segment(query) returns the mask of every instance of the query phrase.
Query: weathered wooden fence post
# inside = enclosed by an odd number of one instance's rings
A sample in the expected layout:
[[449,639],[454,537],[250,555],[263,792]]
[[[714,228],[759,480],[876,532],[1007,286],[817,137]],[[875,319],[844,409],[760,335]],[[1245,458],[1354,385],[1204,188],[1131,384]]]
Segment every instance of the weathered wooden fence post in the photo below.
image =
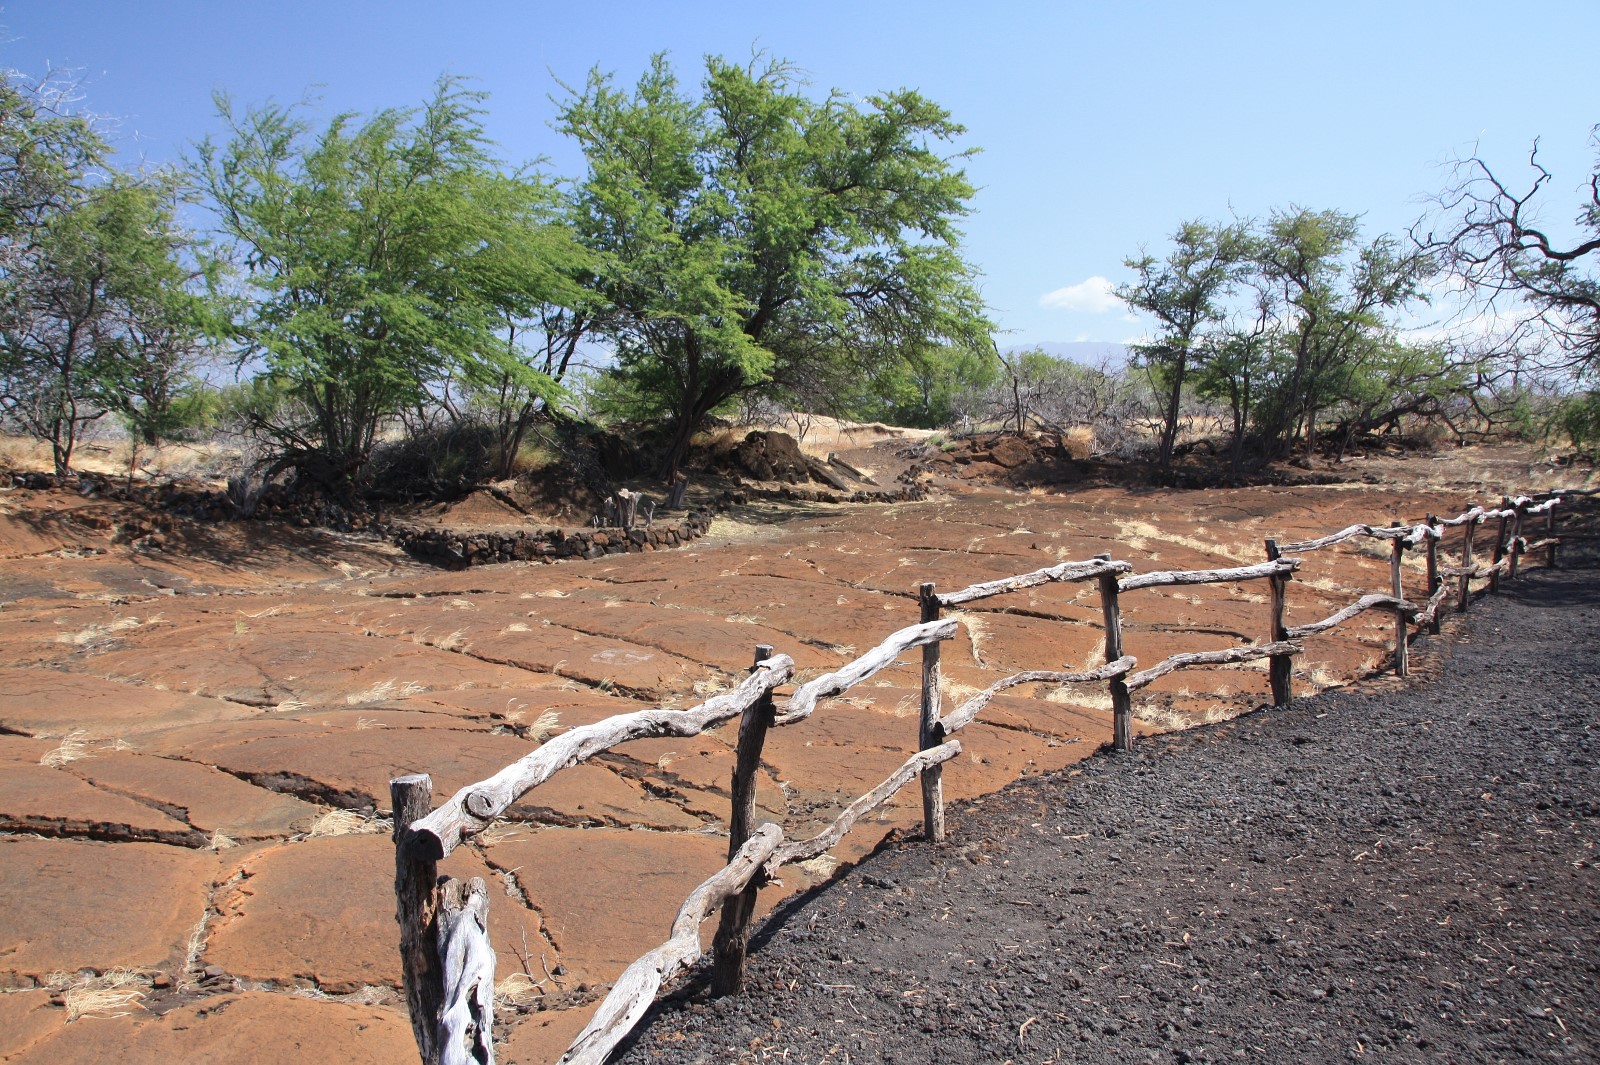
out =
[[437,1052],[439,1065],[493,1065],[493,1010],[495,958],[488,936],[489,891],[483,879],[475,876],[464,882],[447,879],[438,889],[437,944],[443,979],[443,994],[438,1022]]
[[[1116,573],[1106,573],[1098,578],[1103,614],[1105,634],[1105,657],[1107,664],[1123,657],[1122,634],[1118,579]],[[1122,752],[1131,751],[1133,744],[1133,730],[1131,697],[1125,681],[1125,674],[1111,679],[1108,685],[1112,701],[1113,717],[1113,749]],[[1093,557],[1104,560],[1111,560],[1111,554],[1105,553]]]
[[[1288,707],[1292,700],[1292,657],[1286,654],[1276,654],[1269,657],[1269,677],[1274,707]],[[1286,586],[1290,575],[1273,575],[1268,580],[1271,596],[1270,642],[1276,643],[1289,640],[1285,623],[1286,599]],[[1281,556],[1276,540],[1270,538],[1265,541],[1266,552],[1269,561],[1277,561]]]
[[1463,527],[1463,540],[1461,566],[1463,571],[1459,578],[1459,585],[1457,607],[1458,612],[1466,612],[1470,604],[1470,592],[1471,570],[1476,566],[1473,547],[1475,531],[1480,520],[1468,520]]
[[1556,533],[1556,511],[1559,503],[1553,501],[1546,514],[1545,537],[1549,542],[1547,546],[1547,556],[1546,563],[1549,568],[1558,568]]
[[[1510,498],[1502,497],[1496,540],[1493,551],[1492,564],[1496,566],[1505,558],[1508,520],[1507,511],[1510,505]],[[1490,591],[1495,593],[1499,591],[1501,575],[1500,569],[1495,569],[1490,575]]]
[[438,1065],[437,1026],[444,997],[444,984],[437,944],[436,862],[411,845],[410,825],[431,812],[431,778],[426,774],[413,774],[392,779],[390,785],[396,865],[395,882],[403,979],[411,1025],[424,1065]]
[[[1433,534],[1442,532],[1436,515],[1428,513],[1425,522],[1429,533],[1425,536],[1428,598],[1430,603],[1444,585],[1439,571],[1438,552],[1440,537]],[[1432,617],[1429,624],[1429,632],[1433,635],[1439,635],[1441,631],[1440,609],[1442,605],[1442,601],[1432,606]]]
[[[1409,624],[1406,616],[1400,607],[1395,607],[1395,637],[1394,666],[1397,676],[1404,677],[1408,675],[1408,634]],[[1405,548],[1402,538],[1397,537],[1392,541],[1391,560],[1391,593],[1397,599],[1403,599],[1402,574],[1402,565]]]
[[1524,550],[1525,542],[1523,538],[1523,533],[1527,503],[1519,498],[1514,505],[1515,514],[1513,520],[1510,543],[1510,554],[1509,575],[1510,579],[1517,579],[1520,561]]
[[[740,724],[735,766],[732,779],[729,827],[729,861],[733,859],[753,834],[760,760],[765,738],[774,718],[773,698],[769,690],[743,711]],[[720,996],[738,994],[742,989],[743,966],[747,952],[750,925],[760,885],[758,876],[743,892],[728,899],[722,905],[720,921],[713,942],[714,963],[712,981],[713,993]],[[757,645],[753,670],[774,653],[771,645]]]
[[[919,749],[926,750],[943,743],[943,730],[939,723],[941,711],[941,668],[940,661],[941,641],[936,640],[923,645],[922,687],[919,732]],[[934,765],[921,772],[920,780],[923,800],[925,835],[932,842],[944,841],[945,827],[942,793],[942,765]],[[939,620],[942,611],[932,582],[919,585],[920,621],[925,623]]]

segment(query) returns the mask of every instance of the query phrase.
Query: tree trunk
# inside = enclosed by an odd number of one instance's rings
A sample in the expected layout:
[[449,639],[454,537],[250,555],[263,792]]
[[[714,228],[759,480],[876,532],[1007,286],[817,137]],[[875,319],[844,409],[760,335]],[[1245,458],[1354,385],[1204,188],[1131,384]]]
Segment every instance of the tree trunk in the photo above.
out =
[[1186,373],[1186,355],[1180,353],[1172,367],[1173,379],[1165,413],[1165,418],[1158,455],[1158,470],[1164,473],[1170,469],[1171,461],[1177,433],[1180,414],[1182,388]]

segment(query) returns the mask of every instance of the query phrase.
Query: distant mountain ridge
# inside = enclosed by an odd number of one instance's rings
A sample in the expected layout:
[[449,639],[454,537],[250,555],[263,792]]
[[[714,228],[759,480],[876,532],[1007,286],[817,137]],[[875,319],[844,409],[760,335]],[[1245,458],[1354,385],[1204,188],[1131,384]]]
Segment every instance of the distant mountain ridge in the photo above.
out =
[[1035,350],[1040,350],[1049,355],[1093,367],[1104,365],[1120,366],[1126,363],[1132,352],[1128,345],[1111,342],[1081,342],[1051,342],[1011,345],[1004,348],[1006,354]]

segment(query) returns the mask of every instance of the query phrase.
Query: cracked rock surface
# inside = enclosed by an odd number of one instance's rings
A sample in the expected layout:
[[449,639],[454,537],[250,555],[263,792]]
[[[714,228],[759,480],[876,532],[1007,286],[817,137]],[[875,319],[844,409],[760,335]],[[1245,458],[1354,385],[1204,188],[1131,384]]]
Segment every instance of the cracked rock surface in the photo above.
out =
[[[392,919],[387,781],[403,772],[432,773],[436,802],[567,729],[648,706],[689,707],[737,681],[759,643],[794,656],[800,682],[835,669],[918,617],[915,586],[930,579],[945,591],[1111,550],[1142,570],[1240,565],[1262,559],[1262,537],[1308,538],[1356,521],[1455,512],[1483,499],[1480,491],[1355,486],[1154,493],[1090,487],[1062,495],[961,486],[943,501],[735,512],[685,548],[550,565],[509,564],[442,573],[372,540],[258,523],[203,525],[172,520],[161,538],[130,538],[118,530],[151,524],[135,505],[31,488],[0,493],[0,893],[27,903],[0,907],[0,1060],[105,1061],[109,1045],[179,1060],[295,1061],[278,1025],[314,1060],[395,1060],[371,1049],[408,1040]],[[664,936],[685,894],[723,855],[735,722],[698,737],[636,741],[559,775],[514,806],[511,819],[459,850],[445,872],[498,884],[490,916],[502,987],[504,1061],[553,1061],[631,956]],[[814,832],[916,748],[919,664],[913,655],[824,706],[802,727],[774,730],[763,757],[757,807],[795,836]],[[1055,585],[965,609],[944,655],[945,699],[958,701],[1019,668],[1081,668],[1104,655],[1093,587]],[[1078,765],[1111,735],[1106,693],[1016,689],[999,696],[962,738],[965,752],[943,774],[948,798],[981,798],[1010,782]],[[1174,650],[1233,646],[1265,636],[1268,609],[1262,587],[1218,586],[1124,596],[1125,647],[1148,665]],[[1228,715],[1262,701],[1263,670],[1202,669],[1166,677],[1139,694],[1144,733]],[[1314,620],[1388,581],[1387,552],[1343,551],[1310,559],[1290,590],[1290,625]],[[1385,662],[1391,621],[1368,615],[1320,640],[1295,666],[1302,691],[1344,682]],[[911,788],[819,861],[784,871],[785,887],[762,892],[764,911],[917,823],[921,803]],[[91,992],[102,997],[81,1021],[66,1020]]]

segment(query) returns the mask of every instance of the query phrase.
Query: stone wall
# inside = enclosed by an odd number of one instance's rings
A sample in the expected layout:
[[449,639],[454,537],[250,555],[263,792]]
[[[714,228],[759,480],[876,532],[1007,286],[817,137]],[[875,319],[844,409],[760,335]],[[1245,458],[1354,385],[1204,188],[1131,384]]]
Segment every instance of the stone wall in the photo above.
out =
[[651,526],[624,530],[616,528],[469,530],[395,525],[391,530],[392,541],[421,561],[450,568],[518,561],[553,561],[576,558],[594,559],[608,554],[637,553],[680,546],[704,535],[711,523],[712,513],[692,510],[678,523],[657,522]]

